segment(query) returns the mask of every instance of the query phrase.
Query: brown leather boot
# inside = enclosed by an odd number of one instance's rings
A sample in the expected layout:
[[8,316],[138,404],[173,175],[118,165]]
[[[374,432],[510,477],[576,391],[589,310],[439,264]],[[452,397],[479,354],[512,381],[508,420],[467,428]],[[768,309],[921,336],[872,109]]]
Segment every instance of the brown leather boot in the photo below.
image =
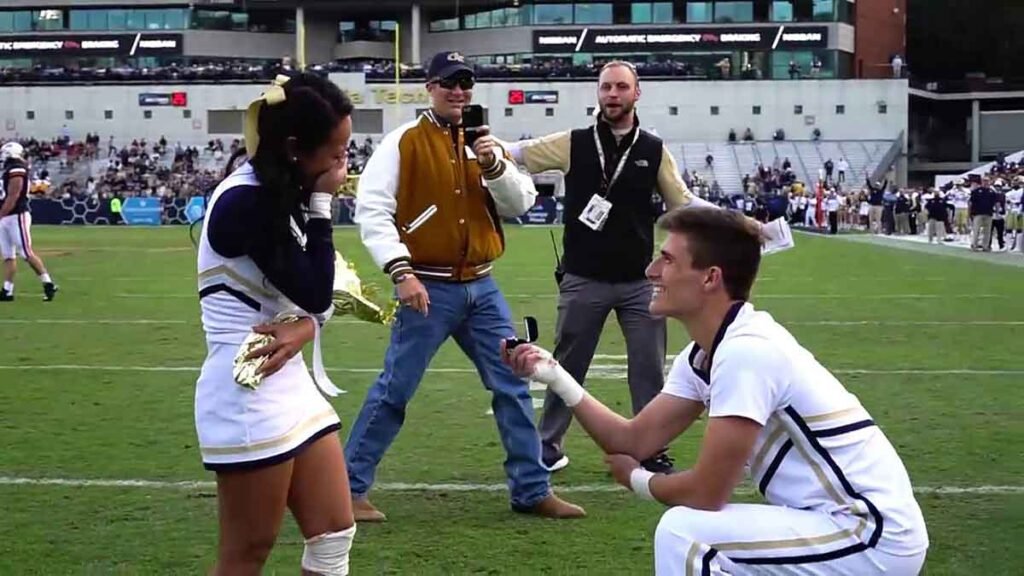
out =
[[538,503],[530,509],[516,509],[518,512],[556,519],[569,519],[582,518],[586,516],[585,510],[581,507],[563,500],[552,493]]
[[386,521],[386,516],[369,502],[369,499],[354,499],[352,503],[353,507],[353,512],[354,518],[357,523],[369,523],[382,522]]

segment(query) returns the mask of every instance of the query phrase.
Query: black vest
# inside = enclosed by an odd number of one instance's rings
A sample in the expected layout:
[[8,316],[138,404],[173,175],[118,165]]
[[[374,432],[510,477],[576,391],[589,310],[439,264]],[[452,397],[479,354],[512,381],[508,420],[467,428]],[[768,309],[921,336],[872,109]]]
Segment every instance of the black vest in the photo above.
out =
[[[610,282],[627,282],[643,279],[654,250],[654,225],[658,212],[652,198],[657,188],[657,179],[663,152],[663,144],[660,139],[637,127],[640,133],[620,174],[605,197],[613,205],[602,231],[594,231],[577,219],[593,195],[602,189],[601,166],[594,140],[593,127],[571,131],[570,171],[565,175],[564,224],[564,270],[568,273],[595,280]],[[606,172],[611,176],[620,159],[613,145],[605,145]],[[623,150],[633,138],[632,132],[624,136],[618,150]]]

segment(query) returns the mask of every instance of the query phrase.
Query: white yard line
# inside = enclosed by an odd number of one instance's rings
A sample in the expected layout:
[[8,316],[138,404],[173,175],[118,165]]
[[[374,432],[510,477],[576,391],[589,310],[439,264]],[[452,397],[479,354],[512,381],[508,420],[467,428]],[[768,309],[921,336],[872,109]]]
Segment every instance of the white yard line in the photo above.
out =
[[[151,366],[89,365],[75,364],[27,365],[0,365],[0,371],[95,371],[118,372],[175,372],[198,373],[200,367],[190,366]],[[1024,370],[970,369],[880,368],[878,369],[830,369],[835,374],[884,375],[1024,375]],[[626,378],[627,368],[626,364],[597,364],[591,366],[588,374],[589,378],[621,380]],[[327,367],[328,372],[367,373],[380,373],[381,367]],[[427,368],[428,373],[476,374],[476,368]],[[625,355],[603,355],[603,359],[625,359]]]
[[[25,325],[29,324],[52,325],[189,325],[200,326],[201,322],[199,318],[193,320],[175,319],[147,319],[127,318],[123,319],[109,318],[97,319],[75,318],[69,319],[35,318],[24,318],[20,319],[0,319],[0,325],[7,324],[14,324]],[[334,324],[357,324],[376,325],[365,321],[343,318],[333,318],[329,323]]]
[[[135,479],[38,478],[32,477],[0,476],[0,486],[53,486],[79,488],[137,488],[163,490],[211,490],[217,488],[214,481],[170,481]],[[393,492],[464,492],[477,493],[505,492],[509,489],[505,483],[486,484],[482,483],[422,483],[386,482],[375,484],[374,490]],[[1017,495],[1024,494],[1024,486],[1014,485],[979,485],[977,486],[914,486],[914,492],[920,494],[969,495]],[[625,492],[624,488],[615,484],[554,485],[554,491],[564,493],[602,493]],[[755,494],[754,488],[744,485],[736,490],[741,494]]]
[[[881,320],[823,321],[779,321],[786,326],[820,326],[853,327],[861,326],[876,327],[926,326],[1024,326],[1024,321],[978,320],[949,321]],[[200,326],[200,319],[190,320],[175,319],[111,318],[94,319],[72,318],[63,319],[53,318],[0,318],[0,325],[187,325]],[[376,325],[359,320],[343,318],[333,318],[329,324],[356,325]],[[618,358],[625,359],[625,356],[596,355],[595,358]]]

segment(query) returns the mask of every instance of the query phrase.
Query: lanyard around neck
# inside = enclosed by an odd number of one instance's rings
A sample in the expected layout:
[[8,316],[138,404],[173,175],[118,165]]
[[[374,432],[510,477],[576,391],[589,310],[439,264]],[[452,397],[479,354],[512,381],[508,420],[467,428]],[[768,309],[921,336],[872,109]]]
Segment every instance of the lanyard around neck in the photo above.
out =
[[629,145],[623,153],[613,174],[609,180],[606,174],[606,160],[602,145],[598,133],[598,125],[594,124],[593,136],[597,150],[601,171],[602,186],[601,195],[605,197],[610,194],[610,190],[621,174],[623,170],[632,148],[638,140],[640,131],[638,127],[633,128],[633,136]]

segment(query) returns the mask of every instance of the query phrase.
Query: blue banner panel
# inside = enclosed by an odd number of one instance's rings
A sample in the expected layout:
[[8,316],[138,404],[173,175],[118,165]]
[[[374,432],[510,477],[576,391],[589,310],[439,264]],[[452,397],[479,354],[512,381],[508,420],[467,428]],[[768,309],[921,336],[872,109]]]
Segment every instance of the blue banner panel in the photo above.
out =
[[131,225],[140,225],[157,226],[161,224],[164,210],[163,202],[158,198],[129,197],[123,202],[122,209],[122,216],[126,224]]

